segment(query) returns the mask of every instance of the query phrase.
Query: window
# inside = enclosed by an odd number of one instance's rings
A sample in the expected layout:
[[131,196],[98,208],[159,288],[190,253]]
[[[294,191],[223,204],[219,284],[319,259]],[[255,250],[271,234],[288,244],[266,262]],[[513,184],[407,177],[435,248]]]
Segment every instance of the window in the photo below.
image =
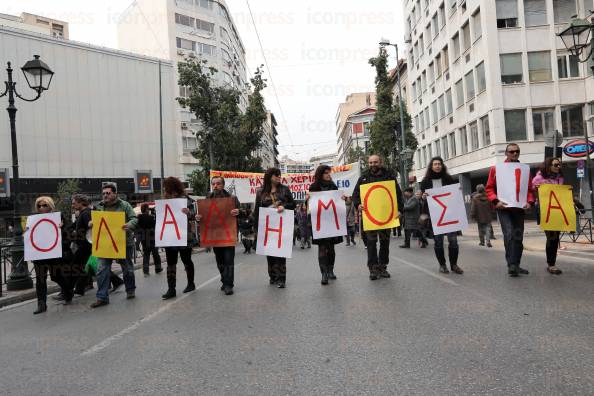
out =
[[470,124],[470,132],[471,150],[474,151],[478,149],[479,147],[478,130],[478,126],[477,122],[474,122]]
[[529,78],[531,82],[547,81],[551,81],[552,77],[550,55],[550,51],[541,51],[537,52],[528,52],[528,58]]
[[460,140],[461,144],[461,154],[466,154],[468,151],[468,141],[466,127],[463,127],[459,129]]
[[190,96],[191,94],[190,87],[186,86],[181,86],[180,84],[179,89],[179,96],[185,98],[191,97]]
[[451,157],[449,158],[454,157],[457,155],[456,150],[456,145],[455,132],[453,132],[449,134],[449,152],[451,156]]
[[213,34],[215,25],[212,23],[198,19],[196,19],[196,28],[200,30],[202,30],[211,34]]
[[486,86],[485,69],[484,62],[482,62],[476,66],[477,82],[477,92],[480,93],[486,90]]
[[416,86],[417,92],[416,90],[417,98],[418,100],[421,97],[422,93],[422,89],[421,78],[419,77],[416,81]]
[[213,8],[212,0],[196,0],[196,5],[200,5],[199,6],[204,8],[211,9]]
[[419,133],[425,129],[424,120],[424,116],[423,111],[421,111],[418,116],[419,121],[418,128]]
[[527,139],[525,110],[509,110],[504,112],[505,123],[506,141],[508,142],[519,141]]
[[459,107],[463,105],[465,101],[464,98],[464,92],[463,81],[461,78],[456,84],[455,88],[456,90],[457,106]]
[[[416,84],[414,81],[411,86],[413,94],[416,93]],[[416,95],[414,95],[412,96],[413,102],[416,101]]]
[[567,55],[558,56],[557,58],[559,79],[579,77],[580,76],[579,69],[579,62],[578,57],[571,55],[567,54]]
[[483,145],[488,147],[491,143],[490,132],[489,120],[489,116],[487,114],[485,117],[481,118],[482,131],[483,141]]
[[440,77],[442,73],[441,54],[438,54],[435,59],[435,66],[436,70],[435,71],[436,79]]
[[440,119],[444,117],[445,115],[445,110],[444,95],[442,95],[438,98],[439,110],[439,115]]
[[544,136],[553,132],[554,132],[555,128],[554,116],[555,110],[554,108],[547,108],[543,109],[533,109],[532,114],[534,134],[534,140],[540,140],[544,139]]
[[471,42],[470,27],[469,22],[465,22],[467,23],[462,27],[463,50],[463,52],[466,52],[471,46]]
[[196,45],[196,50],[198,53],[213,56],[216,54],[216,47],[211,45],[206,44],[197,42]]
[[546,0],[524,0],[524,10],[525,22],[526,26],[532,26],[547,25],[547,15]]
[[428,66],[427,70],[428,80],[429,85],[432,85],[435,81],[434,69],[434,65],[432,61]]
[[473,38],[475,41],[482,36],[482,26],[480,9],[475,12],[476,13],[472,16],[473,26]]
[[427,83],[426,75],[426,71],[423,71],[421,77],[421,84],[422,92],[425,92],[427,87],[426,81]]
[[518,26],[518,9],[517,0],[496,0],[496,5],[497,27],[500,28],[512,28]]
[[175,14],[175,20],[176,24],[178,24],[194,28],[194,18],[176,13]]
[[425,121],[425,128],[429,128],[431,124],[430,119],[430,114],[429,107],[427,106],[424,111]]
[[443,48],[442,52],[443,54],[442,59],[443,57],[443,70],[445,71],[449,69],[449,55],[448,46],[447,45]]
[[183,149],[184,153],[190,153],[196,150],[197,148],[197,138],[195,137],[182,137],[183,143]]
[[576,4],[576,0],[553,0],[554,21],[556,24],[563,23],[569,23],[574,15],[578,14]]
[[437,109],[437,100],[436,100],[431,103],[431,110],[433,121],[433,123],[436,123],[438,120],[439,119]]
[[470,71],[470,72],[466,74],[464,78],[466,87],[466,96],[467,101],[469,101],[474,98],[475,94],[474,82],[474,78],[473,71]]
[[414,120],[415,130],[417,134],[420,133],[419,116],[417,116],[419,115],[415,116]]
[[178,37],[176,40],[177,48],[189,50],[195,50],[195,42],[194,42],[190,40],[183,39]]
[[449,115],[453,113],[452,96],[451,88],[446,91],[446,114]]
[[450,15],[451,15],[456,11],[457,7],[457,0],[449,0],[450,4]]
[[459,58],[460,54],[460,43],[459,34],[457,33],[453,36],[452,40],[452,44],[453,56],[455,60]]
[[439,139],[434,142],[435,151],[435,155],[437,156],[441,156],[441,146],[440,141]]
[[515,54],[504,54],[500,55],[501,72],[502,84],[508,84],[519,83],[523,82],[522,63],[522,58],[520,53]]
[[431,26],[430,22],[426,27],[425,33],[424,35],[427,48],[429,48],[431,44],[432,40]]
[[582,136],[584,135],[584,120],[582,108],[583,106],[580,104],[576,105],[570,106],[565,106],[561,107],[561,116],[562,122],[563,136],[567,137]]
[[435,38],[439,33],[439,28],[438,15],[439,14],[435,13],[432,18],[431,23],[433,38]]
[[439,8],[438,13],[439,11],[439,23],[440,31],[446,24],[445,6],[443,2]]
[[449,159],[449,152],[448,147],[447,136],[445,136],[441,138],[441,143],[443,155],[444,160],[445,159]]

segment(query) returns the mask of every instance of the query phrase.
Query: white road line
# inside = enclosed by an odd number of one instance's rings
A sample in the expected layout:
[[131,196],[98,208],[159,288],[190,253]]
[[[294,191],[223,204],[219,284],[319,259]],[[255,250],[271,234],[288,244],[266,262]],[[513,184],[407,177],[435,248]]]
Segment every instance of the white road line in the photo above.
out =
[[394,257],[395,256],[390,256],[392,260],[395,260],[412,268],[413,268],[430,276],[445,283],[455,286],[460,286],[459,284],[449,279],[444,276],[439,275],[431,271],[402,259]]
[[[153,319],[162,313],[170,309],[170,308],[188,297],[194,293],[188,293],[164,305],[157,310],[135,322],[133,324],[119,332],[109,337],[97,344],[89,348],[81,353],[81,356],[91,356],[105,349],[115,342],[121,339],[126,335],[137,329],[143,324]],[[221,278],[219,274],[198,286],[195,290],[199,290],[213,282]],[[240,265],[236,265],[237,268]]]

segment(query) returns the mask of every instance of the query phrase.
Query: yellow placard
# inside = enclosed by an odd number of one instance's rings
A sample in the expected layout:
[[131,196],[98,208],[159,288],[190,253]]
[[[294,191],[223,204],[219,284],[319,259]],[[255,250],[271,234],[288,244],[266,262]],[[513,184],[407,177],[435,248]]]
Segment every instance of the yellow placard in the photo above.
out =
[[399,226],[400,222],[398,218],[398,209],[395,180],[365,184],[360,186],[361,201],[364,208],[363,215],[363,229],[366,231],[386,229],[394,228]]
[[123,228],[125,221],[125,216],[124,212],[92,211],[92,221],[93,225],[92,230],[92,255],[99,258],[108,258],[121,259],[126,258],[126,232]]
[[576,231],[576,217],[571,186],[567,185],[543,184],[538,187],[540,207],[540,225],[543,230],[548,231]]

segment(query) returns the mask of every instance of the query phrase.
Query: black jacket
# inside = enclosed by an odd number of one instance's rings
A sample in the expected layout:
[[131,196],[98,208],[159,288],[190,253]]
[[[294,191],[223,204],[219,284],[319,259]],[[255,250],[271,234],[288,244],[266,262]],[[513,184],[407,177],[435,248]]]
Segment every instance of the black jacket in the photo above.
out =
[[[428,178],[424,178],[420,183],[419,185],[422,192],[424,192],[429,189],[433,189],[433,180],[435,179]],[[458,183],[452,177],[448,175],[445,175],[436,179],[441,179],[442,183],[442,186],[452,185]]]
[[295,203],[292,194],[290,190],[287,186],[279,184],[277,187],[276,195],[276,199],[274,202],[270,194],[263,194],[261,188],[257,190],[256,196],[254,214],[254,224],[256,232],[258,228],[259,214],[259,210],[261,207],[265,208],[270,207],[274,207],[283,206],[286,210],[291,210],[295,209]]
[[[323,185],[315,182],[309,186],[309,192],[333,191],[338,190],[338,187],[332,182],[328,185]],[[339,236],[337,237],[333,237],[317,239],[313,239],[312,243],[317,245],[322,244],[338,244],[343,242],[343,237]],[[311,227],[312,220],[309,225]]]
[[361,185],[373,183],[378,182],[394,180],[396,185],[397,204],[400,212],[401,212],[404,204],[403,199],[402,192],[398,182],[392,172],[387,169],[381,166],[377,174],[372,174],[368,169],[363,173],[358,180],[353,192],[352,199],[356,209],[361,204],[360,187]]

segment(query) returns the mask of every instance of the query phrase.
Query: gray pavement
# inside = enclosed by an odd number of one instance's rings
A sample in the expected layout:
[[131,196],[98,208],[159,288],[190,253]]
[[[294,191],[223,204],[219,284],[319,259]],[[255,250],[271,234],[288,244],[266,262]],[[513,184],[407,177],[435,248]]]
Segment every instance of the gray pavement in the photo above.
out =
[[110,305],[93,311],[88,307],[94,296],[79,297],[72,306],[51,305],[47,314],[32,316],[33,302],[0,309],[0,394],[222,394],[226,395],[299,394],[571,394],[592,394],[594,390],[594,289],[594,266],[590,260],[562,256],[558,265],[566,272],[558,277],[545,272],[545,260],[541,252],[525,252],[524,265],[532,274],[514,279],[507,277],[502,248],[479,248],[473,238],[465,237],[461,243],[461,262],[465,275],[439,275],[432,249],[398,249],[401,240],[393,239],[391,249],[391,279],[369,281],[362,246],[337,248],[336,282],[321,287],[316,248],[294,251],[294,258],[289,261],[287,290],[269,286],[264,257],[236,253],[236,295],[223,296],[213,255],[197,254],[197,291],[183,296],[180,291],[185,285],[183,269],[179,271],[178,299],[163,302],[159,297],[166,287],[164,274],[144,278],[137,272],[137,299],[126,301],[123,291],[112,296]]

